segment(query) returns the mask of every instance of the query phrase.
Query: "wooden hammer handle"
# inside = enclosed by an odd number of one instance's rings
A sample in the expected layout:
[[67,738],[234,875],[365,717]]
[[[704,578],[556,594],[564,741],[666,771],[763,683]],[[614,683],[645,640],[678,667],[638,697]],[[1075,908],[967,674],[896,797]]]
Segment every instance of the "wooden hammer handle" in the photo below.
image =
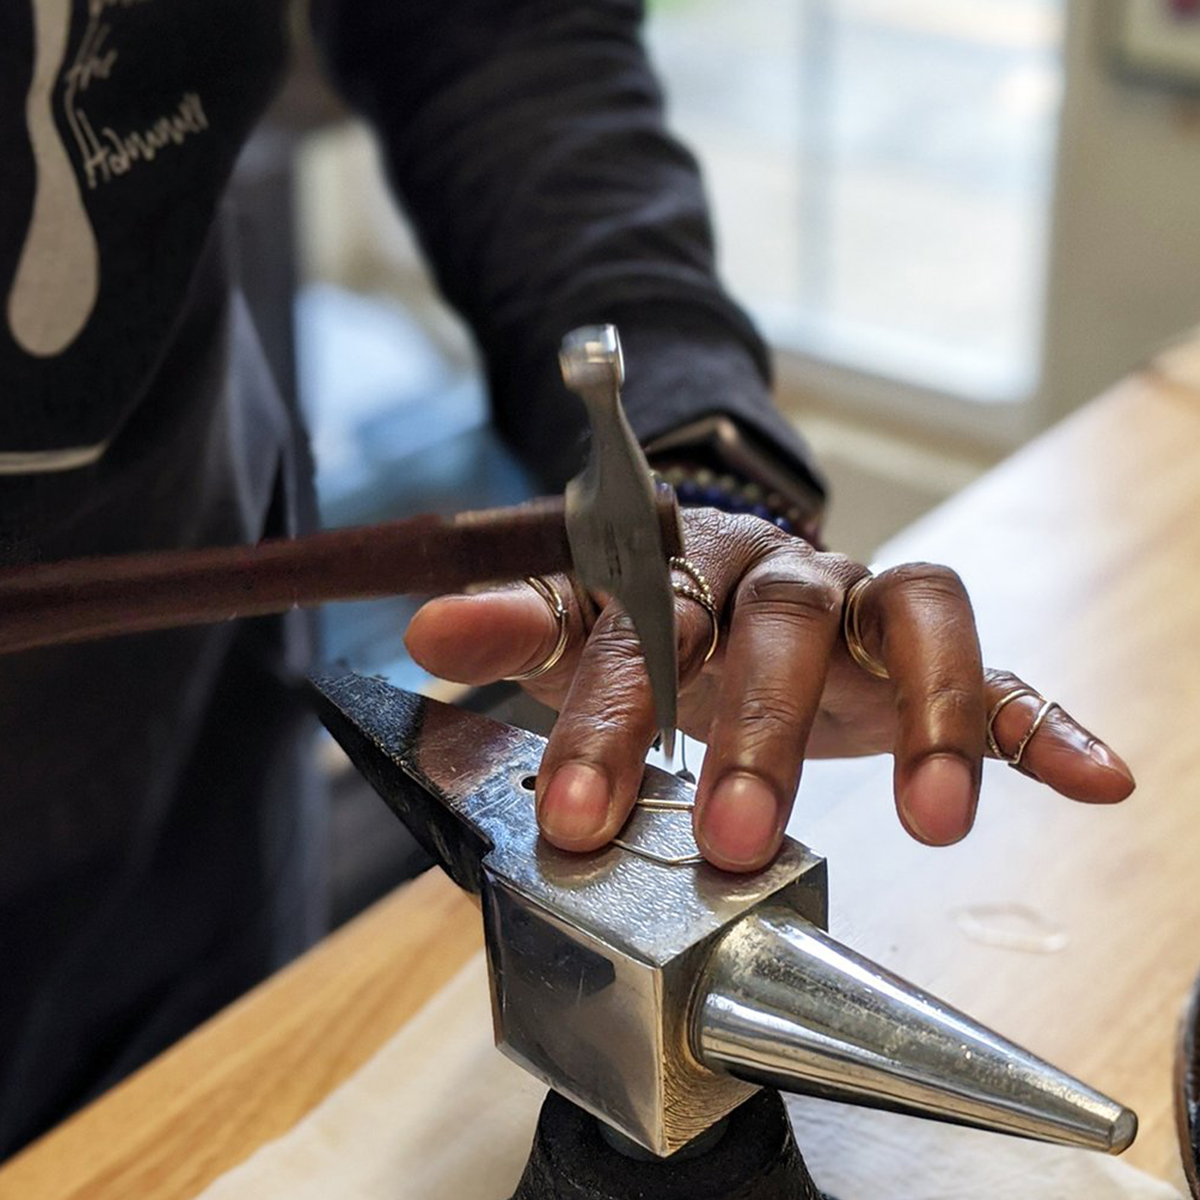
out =
[[[336,600],[351,600],[406,593],[431,594],[459,590],[469,585],[571,570],[572,560],[565,529],[562,497],[507,508],[466,513],[450,517],[428,515],[371,526],[328,531],[301,538],[267,540],[254,545],[86,558],[0,570],[0,654],[121,634],[269,614]],[[657,506],[667,554],[679,554],[678,522],[673,495],[660,488]]]

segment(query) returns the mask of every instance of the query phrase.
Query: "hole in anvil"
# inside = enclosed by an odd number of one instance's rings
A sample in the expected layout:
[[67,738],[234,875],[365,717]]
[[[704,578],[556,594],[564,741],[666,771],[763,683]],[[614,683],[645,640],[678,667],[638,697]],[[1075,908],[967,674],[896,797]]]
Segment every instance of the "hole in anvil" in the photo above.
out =
[[520,786],[525,790],[531,792],[535,791],[536,775],[531,774],[523,777],[520,781]]

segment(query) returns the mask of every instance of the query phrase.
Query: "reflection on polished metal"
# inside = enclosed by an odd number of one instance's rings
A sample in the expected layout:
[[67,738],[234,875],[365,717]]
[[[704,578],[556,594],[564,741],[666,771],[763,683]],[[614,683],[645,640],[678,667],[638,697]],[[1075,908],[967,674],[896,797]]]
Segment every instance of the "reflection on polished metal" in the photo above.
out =
[[591,429],[591,449],[585,469],[565,489],[566,525],[577,576],[586,589],[613,594],[633,619],[651,682],[656,719],[667,755],[672,753],[676,727],[677,660],[673,592],[659,525],[655,513],[654,483],[646,458],[622,411],[619,393],[624,380],[623,358],[616,328],[608,324],[575,329],[563,339],[559,360],[564,383],[586,403]]
[[774,1087],[1108,1152],[1122,1152],[1133,1140],[1137,1126],[1135,1114],[839,944],[783,906],[768,903],[741,920],[718,942],[702,974],[694,1016],[693,1043],[700,1058],[711,1068]]
[[541,737],[392,688],[383,681],[350,675],[316,680],[322,718],[360,770],[449,874],[482,901],[497,1042],[502,1051],[567,1097],[657,1155],[670,1155],[740,1105],[761,1083],[1061,1143],[1119,1151],[1133,1139],[1135,1115],[834,942],[825,933],[825,861],[789,838],[772,865],[754,875],[730,875],[704,863],[677,864],[696,853],[689,811],[693,788],[673,776],[650,768],[643,781],[642,798],[616,844],[584,857],[560,852],[539,839],[528,778],[535,774],[545,745]]

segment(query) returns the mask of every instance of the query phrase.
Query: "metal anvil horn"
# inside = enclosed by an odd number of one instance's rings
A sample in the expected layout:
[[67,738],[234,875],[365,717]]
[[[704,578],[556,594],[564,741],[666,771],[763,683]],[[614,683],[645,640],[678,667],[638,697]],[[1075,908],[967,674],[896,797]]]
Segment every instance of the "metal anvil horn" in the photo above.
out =
[[691,832],[692,787],[668,773],[647,769],[640,802],[616,844],[585,857],[560,852],[538,837],[531,789],[545,743],[536,735],[393,688],[380,680],[350,675],[315,680],[322,719],[361,772],[456,882],[482,899],[496,1038],[500,1050],[552,1087],[656,1155],[665,1156],[687,1144],[765,1085],[1048,1141],[1116,1152],[1128,1147],[1136,1132],[1135,1114],[834,941],[824,931],[827,898],[825,860],[788,838],[773,864],[755,875],[730,875],[700,861]]

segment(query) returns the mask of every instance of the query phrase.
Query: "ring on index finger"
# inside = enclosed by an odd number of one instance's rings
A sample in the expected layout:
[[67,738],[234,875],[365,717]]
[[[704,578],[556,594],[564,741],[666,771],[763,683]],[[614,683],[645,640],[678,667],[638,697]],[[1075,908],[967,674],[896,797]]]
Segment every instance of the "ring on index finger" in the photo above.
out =
[[860,607],[862,595],[876,576],[868,572],[851,585],[844,597],[842,620],[842,635],[850,656],[857,666],[873,676],[882,679],[890,678],[887,670],[883,663],[866,649],[862,637],[860,625]]

